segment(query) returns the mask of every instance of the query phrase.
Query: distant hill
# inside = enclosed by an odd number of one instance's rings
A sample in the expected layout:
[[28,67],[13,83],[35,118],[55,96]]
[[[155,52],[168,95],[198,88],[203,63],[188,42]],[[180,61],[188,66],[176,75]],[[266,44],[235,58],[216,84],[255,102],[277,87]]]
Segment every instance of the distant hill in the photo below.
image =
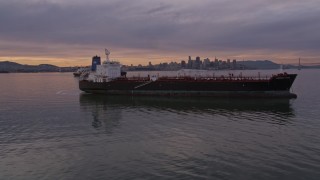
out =
[[245,69],[278,69],[282,66],[281,65],[273,62],[269,60],[247,60],[245,61],[239,61],[237,62],[239,66],[244,68]]
[[7,61],[2,61],[4,62],[0,62],[0,71],[17,72],[56,72],[60,70],[60,68],[56,66],[47,64],[35,65],[24,65],[13,62]]
[[13,71],[18,69],[22,69],[23,67],[23,65],[13,62],[5,61],[1,62],[0,63],[0,71]]
[[78,68],[76,67],[60,67],[48,64],[32,65],[23,65],[18,63],[7,61],[0,61],[0,72],[72,72],[76,70]]
[[[281,64],[279,64],[275,63],[270,60],[248,60],[244,61],[239,61],[237,62],[240,69],[279,69],[281,68]],[[302,69],[315,69],[320,68],[320,65],[312,65],[308,66],[302,65],[299,67]],[[298,65],[296,65],[284,64],[282,68],[285,69],[298,69]]]

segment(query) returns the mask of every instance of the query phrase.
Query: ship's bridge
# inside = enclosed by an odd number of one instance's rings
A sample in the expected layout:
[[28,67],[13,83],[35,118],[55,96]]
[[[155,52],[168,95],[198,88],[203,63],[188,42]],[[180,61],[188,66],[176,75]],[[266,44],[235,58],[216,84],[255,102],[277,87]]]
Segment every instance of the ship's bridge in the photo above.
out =
[[115,61],[106,61],[102,64],[97,66],[96,73],[97,76],[110,78],[111,79],[116,78],[121,76],[121,64],[119,62]]

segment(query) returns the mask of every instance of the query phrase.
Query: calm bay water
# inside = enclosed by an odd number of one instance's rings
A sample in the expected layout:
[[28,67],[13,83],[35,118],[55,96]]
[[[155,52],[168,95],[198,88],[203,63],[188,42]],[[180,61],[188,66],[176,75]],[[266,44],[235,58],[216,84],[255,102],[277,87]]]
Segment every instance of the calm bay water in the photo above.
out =
[[[320,70],[301,70],[292,88],[299,98],[288,100],[264,100],[195,98],[102,96],[83,94],[78,89],[77,79],[70,73],[1,74],[0,81],[0,179],[309,179],[320,179],[320,80]],[[272,71],[260,71],[266,75]],[[257,73],[252,71],[247,73]]]

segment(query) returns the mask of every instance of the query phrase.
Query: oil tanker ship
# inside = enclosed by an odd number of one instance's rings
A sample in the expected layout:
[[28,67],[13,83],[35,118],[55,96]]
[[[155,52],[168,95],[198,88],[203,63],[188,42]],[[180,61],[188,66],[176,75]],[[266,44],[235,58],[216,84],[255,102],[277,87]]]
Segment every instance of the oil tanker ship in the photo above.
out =
[[268,77],[255,77],[235,76],[231,75],[227,76],[212,77],[187,76],[163,77],[156,75],[145,77],[127,77],[125,72],[121,72],[121,64],[116,61],[110,61],[109,56],[110,52],[106,49],[106,59],[102,64],[100,57],[96,56],[93,57],[92,62],[91,71],[80,76],[79,83],[80,90],[89,93],[91,93],[125,95],[143,95],[166,96],[202,96],[225,97],[245,97],[278,98],[295,98],[298,96],[290,92],[290,89],[297,75],[298,74],[292,74],[282,73]]

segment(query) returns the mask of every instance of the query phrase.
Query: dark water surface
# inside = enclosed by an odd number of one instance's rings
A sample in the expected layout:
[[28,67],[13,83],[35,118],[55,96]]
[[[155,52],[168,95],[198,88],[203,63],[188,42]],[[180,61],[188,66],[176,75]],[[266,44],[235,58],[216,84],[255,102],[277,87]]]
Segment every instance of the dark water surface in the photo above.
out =
[[292,89],[298,95],[297,99],[285,100],[188,98],[101,96],[82,94],[78,89],[77,80],[69,73],[2,74],[0,76],[0,179],[267,179],[320,179],[320,70],[301,70]]

